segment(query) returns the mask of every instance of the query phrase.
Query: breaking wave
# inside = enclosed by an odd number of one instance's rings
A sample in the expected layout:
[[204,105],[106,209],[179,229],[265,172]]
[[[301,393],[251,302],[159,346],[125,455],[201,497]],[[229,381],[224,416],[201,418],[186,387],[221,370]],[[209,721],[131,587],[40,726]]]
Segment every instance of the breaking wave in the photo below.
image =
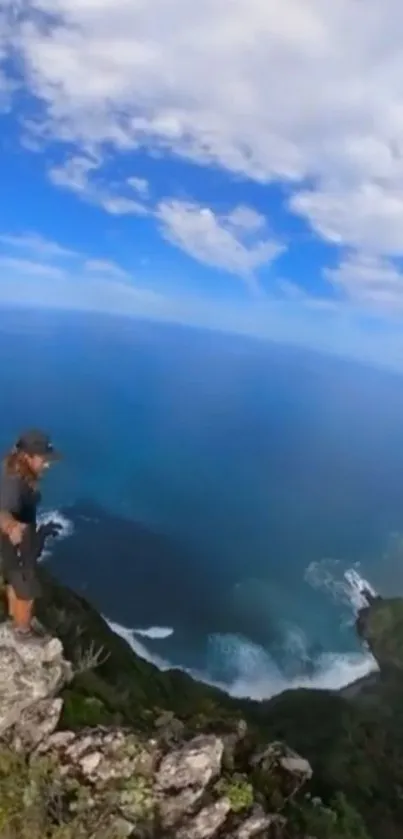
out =
[[[185,669],[189,674],[196,678],[225,690],[235,697],[247,697],[258,700],[267,699],[288,689],[300,687],[338,690],[377,669],[375,661],[370,654],[359,652],[344,653],[324,652],[318,655],[312,660],[308,643],[304,633],[299,627],[289,626],[284,641],[285,649],[298,658],[301,663],[301,674],[290,678],[284,675],[268,651],[244,638],[233,634],[211,635],[208,640],[208,660],[222,660],[224,670],[233,672],[230,681],[212,680],[209,666],[205,670]],[[373,587],[360,573],[358,566],[343,571],[341,562],[324,560],[310,565],[306,573],[306,579],[309,584],[331,598],[334,603],[343,608],[352,623],[360,610],[365,604],[365,590],[375,594]],[[139,635],[163,641],[168,636],[155,628],[148,630],[135,630],[110,622],[111,628],[128,642],[136,653],[164,671],[171,666],[166,657],[153,653],[138,639]],[[306,673],[310,666],[312,672]],[[169,630],[170,637],[174,630]]]
[[[370,654],[355,652],[348,653],[324,652],[312,660],[307,640],[303,631],[299,627],[289,626],[284,642],[287,651],[298,657],[301,664],[301,674],[291,678],[284,675],[270,654],[260,646],[234,634],[211,635],[208,640],[208,659],[222,661],[224,669],[233,673],[231,680],[225,682],[211,678],[208,666],[205,670],[185,670],[196,678],[225,690],[235,697],[247,697],[258,700],[269,698],[288,689],[300,687],[337,690],[363,677],[376,669],[376,663]],[[349,613],[351,622],[365,603],[364,590],[375,592],[371,585],[360,573],[358,567],[342,571],[340,563],[329,561],[313,564],[307,569],[306,578],[311,585],[329,595],[338,606],[344,606]],[[169,636],[155,628],[148,630],[133,630],[115,623],[110,623],[111,628],[128,642],[137,654],[162,669],[168,669],[171,665],[165,656],[153,653],[138,639],[138,635],[161,640]],[[310,665],[312,673],[305,673]],[[172,636],[173,630],[168,631]]]
[[[266,649],[237,634],[211,634],[206,640],[206,665],[202,668],[181,668],[196,679],[218,687],[238,698],[247,697],[258,700],[267,699],[290,688],[305,687],[337,690],[361,678],[377,668],[373,658],[368,654],[360,652],[343,653],[333,652],[322,652],[313,656],[310,646],[303,630],[298,626],[290,624],[285,631],[283,641],[284,652],[299,662],[299,675],[286,676]],[[345,570],[340,562],[332,560],[313,563],[306,570],[305,579],[310,586],[329,598],[342,612],[342,620],[352,624],[358,612],[365,604],[364,590],[368,590],[375,594],[373,587],[361,574],[358,566]],[[169,660],[169,655],[164,653],[164,643],[175,636],[173,627],[157,626],[130,628],[108,620],[109,627],[124,639],[139,656],[153,664],[161,670],[166,670],[174,666]],[[47,510],[40,515],[40,523],[55,521],[61,525],[61,532],[55,539],[60,540],[70,537],[74,531],[74,524],[57,510]],[[41,560],[46,560],[51,552],[51,542]],[[220,675],[220,670],[227,678],[213,677],[212,673]],[[154,642],[152,652],[147,645],[147,640]],[[161,643],[161,653],[154,650]]]
[[169,637],[173,634],[174,630],[172,628],[160,627],[151,627],[148,629],[134,629],[133,633],[140,636],[154,640],[160,640],[165,639]]
[[[290,679],[284,676],[269,654],[261,647],[235,635],[213,635],[207,640],[211,651],[216,656],[221,654],[226,667],[230,666],[236,674],[230,683],[211,678],[209,670],[181,668],[195,678],[208,684],[216,686],[238,698],[249,698],[258,700],[267,699],[288,689],[300,687],[337,690],[363,677],[377,668],[371,656],[359,653],[343,654],[325,653],[318,658],[315,664],[315,674],[311,677],[297,677]],[[116,623],[108,621],[112,630],[123,638],[139,656],[163,670],[167,670],[173,666],[165,657],[151,652],[146,645],[140,642],[136,631]]]

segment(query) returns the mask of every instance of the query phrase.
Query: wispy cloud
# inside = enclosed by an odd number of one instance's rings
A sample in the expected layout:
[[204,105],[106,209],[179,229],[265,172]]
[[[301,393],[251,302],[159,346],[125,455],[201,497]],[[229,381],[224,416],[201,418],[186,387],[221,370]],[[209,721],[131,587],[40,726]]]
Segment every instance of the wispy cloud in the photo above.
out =
[[125,270],[116,264],[116,263],[105,260],[95,259],[84,260],[84,267],[86,271],[96,275],[124,281],[130,279],[130,274]]
[[383,310],[389,314],[396,315],[403,314],[403,271],[389,260],[366,253],[352,253],[343,258],[336,268],[325,270],[325,276],[335,287],[339,291],[355,304],[378,310]]
[[[105,259],[93,258],[48,239],[36,233],[30,233],[17,234],[0,234],[0,267],[11,277],[16,274],[20,274],[58,280],[58,279],[78,277],[113,281],[117,284],[131,279],[131,274],[115,262]],[[23,256],[13,256],[16,251]]]
[[52,183],[59,187],[71,190],[88,202],[99,206],[112,215],[133,215],[137,216],[146,215],[148,211],[146,206],[141,202],[120,194],[121,186],[114,190],[113,186],[104,184],[100,178],[95,176],[101,164],[98,159],[85,156],[75,156],[68,159],[61,165],[52,167],[49,171],[49,177]]
[[150,187],[148,182],[145,178],[137,177],[133,176],[127,179],[127,183],[142,199],[147,200],[150,194]]
[[70,158],[64,165],[52,169],[49,174],[52,181],[55,185],[71,189],[86,199],[101,206],[112,215],[148,215],[156,219],[165,239],[205,265],[232,273],[247,279],[251,286],[255,286],[254,274],[257,269],[271,263],[285,248],[272,236],[268,236],[266,217],[249,207],[241,205],[233,209],[227,214],[217,214],[210,208],[194,202],[167,198],[153,205],[149,199],[150,187],[147,180],[135,177],[128,178],[125,183],[142,198],[143,204],[118,193],[107,195],[106,189],[90,179],[100,164],[98,160],[87,157]]
[[328,185],[321,188],[297,193],[291,200],[292,209],[307,218],[314,229],[322,238],[333,244],[353,247],[371,254],[403,256],[403,178],[395,184],[365,183],[350,186],[342,185],[336,186]]
[[65,277],[65,271],[61,268],[55,265],[27,259],[9,257],[0,255],[0,268],[7,278],[7,283],[12,282],[13,274],[28,276],[53,280],[58,280]]
[[265,239],[266,223],[264,218],[248,208],[242,207],[236,208],[231,214],[219,216],[209,208],[196,203],[172,200],[162,202],[157,209],[157,217],[160,223],[163,236],[169,241],[203,263],[241,276],[247,280],[250,285],[255,286],[254,273],[258,268],[271,262],[282,253],[283,247],[274,237]]
[[22,235],[0,234],[0,245],[5,246],[11,249],[21,251],[26,251],[34,253],[43,258],[74,258],[79,255],[74,249],[67,248],[36,233],[27,233]]

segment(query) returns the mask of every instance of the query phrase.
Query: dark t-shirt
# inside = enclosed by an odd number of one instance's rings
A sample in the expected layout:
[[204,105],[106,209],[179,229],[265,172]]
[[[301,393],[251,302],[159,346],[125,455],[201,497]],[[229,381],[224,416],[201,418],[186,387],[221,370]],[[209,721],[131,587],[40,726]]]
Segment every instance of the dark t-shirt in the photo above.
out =
[[[21,477],[13,475],[8,475],[3,467],[0,478],[0,511],[9,513],[19,522],[32,526],[32,530],[36,530],[37,510],[40,499],[40,494],[25,481]],[[0,532],[0,550],[6,546],[9,542],[8,537]]]

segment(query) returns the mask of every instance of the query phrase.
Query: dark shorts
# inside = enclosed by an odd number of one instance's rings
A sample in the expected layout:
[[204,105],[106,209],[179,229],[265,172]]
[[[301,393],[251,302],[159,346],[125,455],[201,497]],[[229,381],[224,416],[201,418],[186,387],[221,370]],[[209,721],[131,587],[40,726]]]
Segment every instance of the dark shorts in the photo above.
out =
[[18,599],[28,601],[36,599],[41,594],[41,589],[38,578],[37,569],[37,559],[28,555],[21,557],[13,546],[10,545],[1,551],[1,570],[6,584],[12,587]]

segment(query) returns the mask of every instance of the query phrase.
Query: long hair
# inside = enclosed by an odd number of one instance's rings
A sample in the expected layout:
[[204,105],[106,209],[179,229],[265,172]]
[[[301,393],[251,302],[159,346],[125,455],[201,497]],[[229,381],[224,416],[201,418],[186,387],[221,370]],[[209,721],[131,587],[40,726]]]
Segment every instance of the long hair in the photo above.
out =
[[38,477],[37,475],[30,465],[25,453],[15,447],[7,453],[4,459],[4,468],[7,475],[12,476],[18,476],[33,489],[38,485]]

